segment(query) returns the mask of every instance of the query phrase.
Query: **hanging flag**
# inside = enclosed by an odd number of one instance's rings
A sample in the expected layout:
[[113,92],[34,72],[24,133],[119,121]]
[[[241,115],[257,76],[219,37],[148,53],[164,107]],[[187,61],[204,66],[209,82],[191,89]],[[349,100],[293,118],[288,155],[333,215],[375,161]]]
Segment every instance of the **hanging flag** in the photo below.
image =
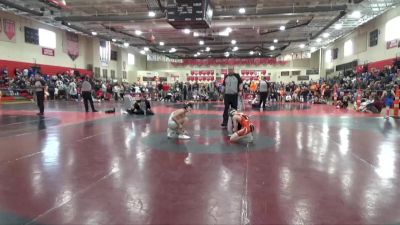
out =
[[108,41],[101,40],[100,43],[100,60],[102,64],[102,65],[107,66],[110,61],[111,57],[111,43]]
[[69,56],[73,61],[77,58],[79,57],[79,36],[76,34],[69,32],[66,33],[67,45],[67,53]]
[[15,28],[15,22],[11,20],[5,19],[3,19],[4,23],[4,27],[5,33],[9,40],[12,40],[14,37],[16,33]]

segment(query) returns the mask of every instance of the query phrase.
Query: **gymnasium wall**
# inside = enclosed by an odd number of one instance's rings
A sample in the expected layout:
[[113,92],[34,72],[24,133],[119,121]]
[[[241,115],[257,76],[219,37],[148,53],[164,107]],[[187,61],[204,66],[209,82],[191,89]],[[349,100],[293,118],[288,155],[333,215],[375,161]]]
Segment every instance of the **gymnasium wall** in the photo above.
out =
[[[322,58],[324,66],[321,68],[322,76],[325,76],[326,69],[332,69],[339,65],[357,60],[359,65],[370,63],[370,69],[376,67],[374,68],[380,69],[386,65],[392,63],[396,56],[400,56],[400,48],[398,47],[388,49],[385,39],[385,28],[388,21],[400,15],[400,7],[389,10],[380,16],[372,20],[356,29],[348,35],[335,41],[325,49],[323,51],[323,56]],[[325,52],[336,48],[339,48],[338,58],[329,62],[325,61]],[[344,55],[344,43],[349,40],[352,40],[353,44],[353,54],[346,57]],[[376,30],[377,28],[379,32],[378,39],[378,43],[376,46],[370,47],[370,32]],[[338,75],[337,71],[329,76]]]
[[[67,69],[80,69],[81,71],[88,69],[88,65],[93,65],[93,68],[100,67],[101,74],[106,68],[109,80],[111,76],[111,70],[116,71],[116,78],[121,79],[123,70],[127,71],[127,80],[132,81],[136,80],[137,72],[146,68],[146,58],[131,48],[122,48],[112,45],[112,49],[118,52],[118,61],[110,61],[108,65],[101,65],[99,51],[99,39],[87,36],[79,35],[79,57],[74,60],[71,59],[63,48],[63,41],[65,41],[65,31],[45,24],[22,17],[17,16],[1,11],[0,16],[2,24],[5,18],[15,22],[15,37],[11,41],[6,37],[3,25],[0,34],[0,68],[9,67],[10,74],[15,71],[10,68],[30,66],[37,64],[41,66],[43,72],[48,73],[56,71],[61,73]],[[41,28],[56,32],[56,41],[55,56],[51,56],[43,55],[41,46],[28,43],[25,43],[24,26],[37,29]],[[135,54],[135,65],[127,65],[127,57],[128,53]],[[123,65],[126,65],[124,69]]]

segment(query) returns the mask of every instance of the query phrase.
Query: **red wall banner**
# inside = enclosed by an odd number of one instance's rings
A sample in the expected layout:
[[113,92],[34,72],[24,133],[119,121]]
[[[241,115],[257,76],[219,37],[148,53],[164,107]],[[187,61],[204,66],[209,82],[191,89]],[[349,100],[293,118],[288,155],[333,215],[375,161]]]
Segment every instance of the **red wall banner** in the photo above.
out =
[[55,56],[55,50],[53,49],[46,48],[42,48],[42,54],[44,55],[51,56]]

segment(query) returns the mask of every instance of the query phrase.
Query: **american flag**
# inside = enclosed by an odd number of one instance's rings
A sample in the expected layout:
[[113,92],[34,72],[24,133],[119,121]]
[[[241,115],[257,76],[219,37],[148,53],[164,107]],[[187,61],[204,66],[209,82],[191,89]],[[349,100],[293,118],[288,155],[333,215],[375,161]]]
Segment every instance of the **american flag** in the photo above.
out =
[[108,63],[110,61],[111,55],[111,45],[110,41],[106,41],[102,40],[100,42],[100,61],[106,63]]

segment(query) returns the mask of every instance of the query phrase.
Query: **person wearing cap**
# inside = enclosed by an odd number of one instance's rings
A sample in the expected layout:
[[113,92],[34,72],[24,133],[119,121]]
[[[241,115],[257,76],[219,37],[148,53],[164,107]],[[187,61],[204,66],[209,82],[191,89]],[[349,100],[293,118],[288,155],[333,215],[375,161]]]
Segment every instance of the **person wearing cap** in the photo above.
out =
[[190,137],[184,127],[186,127],[185,126],[189,120],[187,116],[191,111],[194,105],[190,102],[183,104],[183,108],[177,110],[171,113],[171,114],[168,121],[167,138],[174,138],[186,140],[184,139],[190,139]]
[[254,125],[251,122],[248,115],[239,112],[234,109],[232,109],[229,113],[230,118],[231,116],[232,122],[232,133],[233,133],[230,137],[230,141],[233,142],[243,141],[246,142],[252,142],[253,140],[253,135],[252,133],[255,129]]
[[229,117],[228,113],[230,108],[237,109],[238,105],[238,97],[242,90],[242,80],[239,74],[235,73],[233,73],[233,69],[232,69],[230,74],[226,76],[223,82],[224,90],[224,106],[223,121],[221,125],[222,128],[227,128],[228,119]]

